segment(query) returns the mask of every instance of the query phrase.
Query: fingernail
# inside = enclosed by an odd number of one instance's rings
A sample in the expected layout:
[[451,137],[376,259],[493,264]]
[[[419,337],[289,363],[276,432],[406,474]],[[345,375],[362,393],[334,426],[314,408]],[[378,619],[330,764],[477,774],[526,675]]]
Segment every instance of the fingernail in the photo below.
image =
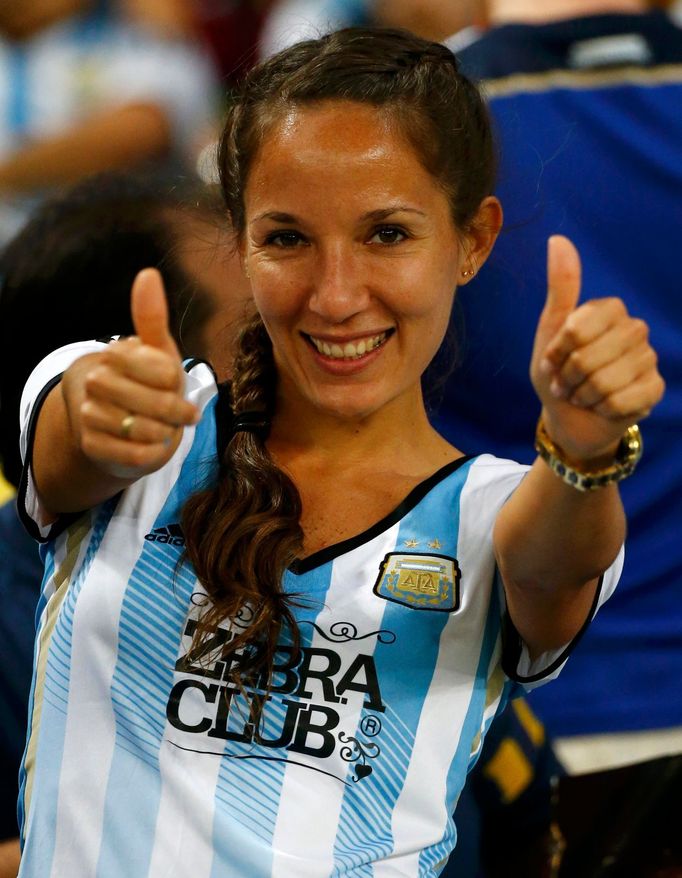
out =
[[553,370],[553,366],[550,360],[546,358],[544,358],[540,361],[539,368],[540,373],[546,376],[549,376]]

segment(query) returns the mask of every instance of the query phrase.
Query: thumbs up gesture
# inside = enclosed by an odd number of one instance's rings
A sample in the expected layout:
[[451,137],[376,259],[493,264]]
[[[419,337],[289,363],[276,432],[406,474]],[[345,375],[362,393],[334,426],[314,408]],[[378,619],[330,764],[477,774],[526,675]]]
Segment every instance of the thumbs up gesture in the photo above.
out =
[[572,464],[593,463],[597,466],[611,461],[626,428],[646,417],[662,397],[665,385],[657,369],[657,355],[649,344],[647,323],[629,315],[623,302],[616,298],[593,299],[579,306],[581,287],[581,266],[578,251],[566,237],[554,236],[548,242],[548,290],[546,302],[537,327],[530,371],[532,382],[543,406],[543,418],[547,432]]
[[77,400],[78,416],[70,418],[78,435],[81,452],[101,470],[117,478],[134,479],[160,468],[171,458],[181,440],[184,427],[197,422],[198,413],[195,407],[184,399],[184,374],[180,355],[168,326],[168,311],[161,275],[154,269],[146,269],[138,274],[132,289],[131,307],[135,336],[112,343],[103,351],[75,364],[75,376],[70,379],[79,389],[70,395],[69,381],[65,375],[65,398]]

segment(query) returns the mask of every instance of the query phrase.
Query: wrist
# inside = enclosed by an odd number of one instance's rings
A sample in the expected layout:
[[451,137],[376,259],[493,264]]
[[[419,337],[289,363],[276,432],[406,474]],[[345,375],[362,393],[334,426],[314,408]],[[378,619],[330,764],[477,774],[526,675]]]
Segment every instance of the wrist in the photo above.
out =
[[576,455],[570,456],[554,441],[541,416],[536,427],[535,448],[540,456],[555,474],[567,484],[581,491],[589,491],[615,484],[632,474],[642,454],[642,441],[639,429],[636,425],[628,427],[621,438],[588,458]]

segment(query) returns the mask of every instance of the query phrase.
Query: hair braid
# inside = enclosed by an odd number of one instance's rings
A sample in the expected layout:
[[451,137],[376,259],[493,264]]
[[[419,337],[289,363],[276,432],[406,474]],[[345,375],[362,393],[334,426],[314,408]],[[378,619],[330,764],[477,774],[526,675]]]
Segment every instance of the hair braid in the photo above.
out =
[[[234,651],[248,642],[251,648],[238,664],[240,682],[252,681],[262,668],[271,666],[281,629],[286,626],[296,642],[298,634],[291,609],[293,596],[283,594],[281,584],[286,569],[299,554],[302,546],[302,533],[300,525],[301,502],[297,489],[289,477],[275,465],[266,447],[264,438],[251,431],[234,432],[226,448],[216,484],[192,497],[182,510],[187,555],[211,600],[197,627],[194,648],[200,650],[202,641],[225,619],[248,622],[248,628],[235,636],[229,647]],[[270,341],[260,318],[256,317],[247,324],[240,335],[231,390],[234,415],[247,411],[263,412],[269,420],[273,411],[276,386],[276,376]]]

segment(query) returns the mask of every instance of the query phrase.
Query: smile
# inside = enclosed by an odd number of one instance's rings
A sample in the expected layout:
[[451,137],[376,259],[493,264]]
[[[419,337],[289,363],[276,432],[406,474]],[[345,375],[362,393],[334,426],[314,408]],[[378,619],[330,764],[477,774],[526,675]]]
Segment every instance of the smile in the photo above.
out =
[[389,333],[385,331],[377,335],[370,336],[351,342],[347,342],[343,344],[332,343],[307,335],[310,342],[320,354],[332,359],[341,360],[353,360],[361,357],[381,346],[387,340]]

